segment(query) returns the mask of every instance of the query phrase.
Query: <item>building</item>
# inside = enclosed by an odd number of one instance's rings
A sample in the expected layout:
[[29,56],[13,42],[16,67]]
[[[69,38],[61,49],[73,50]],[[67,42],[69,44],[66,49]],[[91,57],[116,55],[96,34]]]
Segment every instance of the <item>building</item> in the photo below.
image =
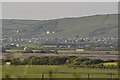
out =
[[76,51],[84,51],[84,49],[76,49]]
[[11,65],[11,60],[6,60],[5,63],[7,65]]

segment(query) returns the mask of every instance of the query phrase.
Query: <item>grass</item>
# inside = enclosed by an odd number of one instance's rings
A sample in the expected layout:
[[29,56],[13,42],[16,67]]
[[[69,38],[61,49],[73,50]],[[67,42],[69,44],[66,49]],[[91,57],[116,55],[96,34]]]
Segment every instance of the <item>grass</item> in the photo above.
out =
[[107,62],[102,64],[105,66],[118,66],[118,62]]
[[[110,54],[118,54],[118,51],[81,51],[69,50],[58,50],[59,53],[81,53],[94,54],[102,54],[108,52],[110,52]],[[5,50],[8,52],[16,53],[20,52],[24,52],[24,50]],[[42,50],[33,50],[33,52],[37,52]],[[51,51],[52,51],[52,50],[51,49]]]
[[19,52],[23,52],[25,50],[6,50],[6,52],[10,52],[14,53]]
[[110,54],[118,54],[118,51],[81,51],[69,50],[60,50],[57,52],[64,53],[82,53],[95,54],[100,54],[108,52],[110,52]]
[[[116,75],[113,75],[113,78],[118,78],[118,71],[115,69],[107,69],[91,68],[76,68],[76,69],[65,66],[61,66],[45,65],[21,65],[17,66],[9,65],[3,65],[3,69],[2,67],[3,70],[2,75],[4,78],[7,74],[8,75],[12,78],[41,78],[41,75],[43,72],[47,74],[44,74],[45,79],[46,78],[51,78],[49,77],[56,78],[87,78],[88,73],[90,74],[90,78],[109,78],[109,75],[106,74],[110,73],[114,73]],[[71,74],[57,74],[53,73],[52,75],[52,72],[68,72]],[[69,72],[74,72],[72,73]]]

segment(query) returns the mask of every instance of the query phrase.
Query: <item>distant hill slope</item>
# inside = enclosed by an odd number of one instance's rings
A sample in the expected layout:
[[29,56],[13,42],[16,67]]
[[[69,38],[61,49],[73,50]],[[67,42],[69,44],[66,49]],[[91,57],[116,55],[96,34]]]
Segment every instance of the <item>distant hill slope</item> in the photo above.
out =
[[65,18],[50,20],[27,20],[9,19],[3,19],[2,22],[2,27],[3,37],[9,37],[7,36],[16,37],[26,37],[28,38],[36,36],[41,37],[72,37],[76,36],[83,37],[95,37],[93,36],[100,37],[113,37],[117,36],[118,29],[117,22],[117,14],[110,14],[106,15],[98,15],[82,17],[74,18]]

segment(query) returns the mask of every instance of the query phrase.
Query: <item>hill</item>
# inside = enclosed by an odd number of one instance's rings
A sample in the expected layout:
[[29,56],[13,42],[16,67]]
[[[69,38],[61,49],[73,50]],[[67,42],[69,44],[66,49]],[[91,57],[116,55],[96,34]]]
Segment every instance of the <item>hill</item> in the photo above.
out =
[[2,36],[5,37],[19,37],[23,38],[40,37],[76,37],[74,36],[81,37],[116,37],[118,35],[117,31],[118,29],[117,14],[106,14],[104,15],[97,15],[81,17],[73,18],[64,18],[49,20],[29,20],[11,19],[3,19],[2,22]]

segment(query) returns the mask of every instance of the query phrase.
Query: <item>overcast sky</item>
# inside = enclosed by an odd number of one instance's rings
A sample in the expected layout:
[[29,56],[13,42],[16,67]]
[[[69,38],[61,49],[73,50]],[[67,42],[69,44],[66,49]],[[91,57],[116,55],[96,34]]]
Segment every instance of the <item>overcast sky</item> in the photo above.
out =
[[2,3],[2,17],[3,19],[7,18],[14,19],[37,19],[41,20],[46,19],[53,19],[57,18],[72,17],[77,17],[93,15],[100,14],[110,14],[117,13],[118,11],[117,2],[73,2],[75,3],[71,2],[46,2],[48,3],[44,2],[9,2],[7,3]]

